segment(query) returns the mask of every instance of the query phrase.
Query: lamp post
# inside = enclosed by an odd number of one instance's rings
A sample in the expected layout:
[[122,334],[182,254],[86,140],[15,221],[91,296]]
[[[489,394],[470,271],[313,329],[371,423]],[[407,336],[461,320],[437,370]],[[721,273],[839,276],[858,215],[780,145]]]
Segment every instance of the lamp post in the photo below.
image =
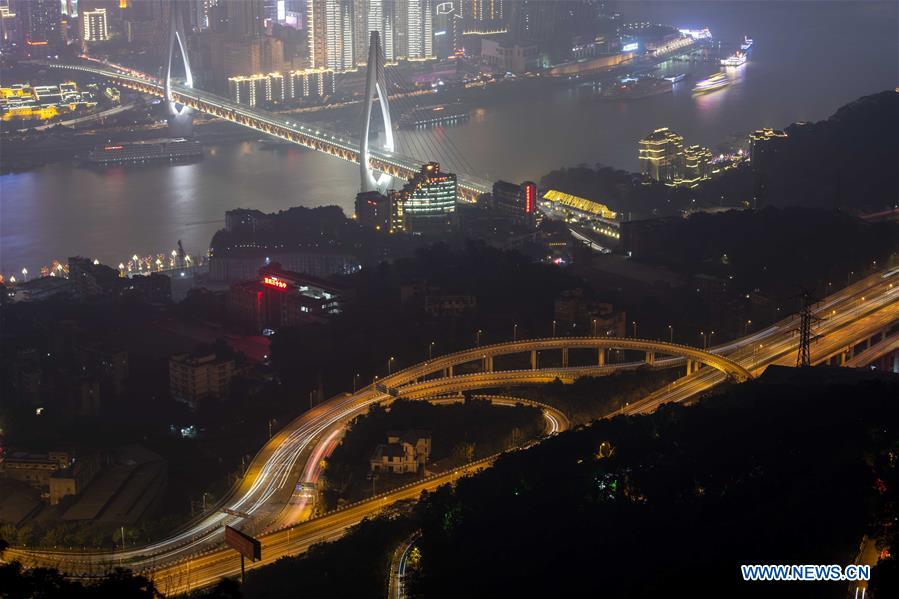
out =
[[744,335],[745,337],[748,333],[748,329],[751,325],[752,323],[751,318],[749,321],[748,319],[744,325]]
[[517,323],[513,325],[513,342],[516,341],[517,341],[517,331],[518,325]]
[[556,324],[557,324],[556,320],[553,320],[552,323],[552,337],[555,338],[556,336]]
[[476,331],[476,346],[480,347],[480,340],[482,332],[481,328]]
[[597,327],[597,319],[593,318],[595,319],[592,319],[592,336],[595,337],[597,336],[596,325]]
[[669,332],[669,343],[673,343],[673,326],[669,324],[667,328],[668,328]]
[[387,365],[388,367],[388,375],[390,375],[392,371],[391,369],[392,363],[395,359],[392,355],[391,357],[389,357]]
[[428,352],[429,360],[433,359],[432,358],[432,351],[435,345],[435,341],[431,341],[429,345]]
[[637,323],[636,321],[632,321],[633,334],[633,338],[636,338],[637,336]]
[[353,392],[355,395],[357,388],[357,380],[360,375],[358,374],[360,373],[356,373],[353,377]]

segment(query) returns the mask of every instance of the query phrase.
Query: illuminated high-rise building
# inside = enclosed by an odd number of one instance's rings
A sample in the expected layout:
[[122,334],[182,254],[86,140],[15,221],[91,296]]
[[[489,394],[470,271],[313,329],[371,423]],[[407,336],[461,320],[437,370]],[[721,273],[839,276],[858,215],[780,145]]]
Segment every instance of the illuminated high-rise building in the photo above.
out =
[[665,127],[657,129],[639,142],[639,159],[642,173],[655,180],[668,184],[673,184],[675,180],[679,178],[683,170],[684,153],[682,136]]
[[79,17],[78,0],[60,0],[61,12],[62,15],[72,17]]
[[395,212],[401,215],[402,223],[401,229],[414,234],[441,232],[446,230],[454,225],[457,199],[457,179],[455,174],[442,172],[438,163],[430,162],[422,166],[420,172],[413,176],[400,192],[395,192],[390,196],[397,204]]
[[407,45],[405,49],[405,56],[409,59],[425,59],[434,57],[433,46],[433,5],[431,0],[407,0]]
[[711,166],[712,155],[711,151],[707,148],[697,145],[694,145],[684,148],[683,171],[680,177],[675,183],[679,186],[694,187],[704,180],[711,176],[712,164]]
[[198,31],[203,31],[212,28],[214,21],[214,15],[216,11],[223,12],[220,7],[221,0],[188,0],[188,14],[185,21],[190,23],[191,28]]
[[517,224],[534,224],[536,212],[537,192],[536,183],[529,181],[519,184],[510,183],[505,181],[498,181],[493,184],[492,199],[492,206],[497,212],[508,216],[511,221]]
[[63,40],[60,23],[61,17],[61,7],[60,0],[30,0],[18,4],[17,11],[21,11],[21,15],[23,26],[23,35],[26,46],[58,46]]
[[368,34],[372,12],[381,9],[380,2],[376,6],[374,0],[353,0],[354,28],[353,33],[353,37],[355,64],[358,66],[366,62],[368,49],[367,42],[369,38]]
[[326,60],[326,46],[325,42],[326,22],[326,5],[335,0],[308,0],[307,5],[306,30],[307,36],[309,66],[313,68],[320,68],[325,66]]
[[355,29],[353,16],[354,4],[353,0],[307,0],[307,29],[310,67],[315,68],[327,68],[340,71],[354,68],[356,49],[353,42]]
[[443,1],[438,0],[435,9],[433,31],[434,55],[438,58],[443,59],[452,56],[463,47],[461,37],[463,29],[461,11],[457,9],[461,0]]
[[18,27],[19,19],[17,13],[13,11],[7,2],[0,2],[0,42],[5,44],[19,41],[20,28]]
[[505,27],[504,0],[461,0],[465,31],[469,33],[482,33],[502,31]]
[[107,13],[105,8],[82,11],[81,15],[82,25],[82,41],[90,43],[108,41],[109,38],[107,26]]

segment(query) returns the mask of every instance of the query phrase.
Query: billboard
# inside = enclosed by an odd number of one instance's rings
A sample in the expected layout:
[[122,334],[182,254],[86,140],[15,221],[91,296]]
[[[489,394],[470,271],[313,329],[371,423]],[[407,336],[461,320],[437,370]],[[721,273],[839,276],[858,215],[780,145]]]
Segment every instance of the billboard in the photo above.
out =
[[243,556],[249,558],[254,561],[261,560],[261,543],[257,539],[245,534],[238,530],[226,525],[225,528],[225,543],[229,546],[237,551]]

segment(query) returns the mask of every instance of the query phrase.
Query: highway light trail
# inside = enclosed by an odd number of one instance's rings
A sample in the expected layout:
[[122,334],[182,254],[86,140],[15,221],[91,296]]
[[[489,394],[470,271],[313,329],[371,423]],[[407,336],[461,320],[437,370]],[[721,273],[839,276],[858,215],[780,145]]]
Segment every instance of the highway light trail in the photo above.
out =
[[[298,512],[289,503],[297,480],[308,481],[318,475],[316,469],[328,447],[351,419],[374,403],[391,401],[395,398],[369,386],[356,393],[338,396],[309,410],[276,434],[254,459],[231,500],[225,502],[235,514],[245,507],[249,519],[221,512],[207,516],[188,529],[152,545],[123,552],[84,554],[57,552],[11,550],[11,554],[25,563],[62,565],[64,572],[88,571],[103,563],[122,563],[168,581],[177,589],[195,588],[198,582],[212,582],[219,576],[233,574],[237,566],[226,559],[226,555],[215,549],[223,524],[241,524],[258,532],[272,528],[273,523],[288,523]],[[886,277],[880,272],[826,298],[813,311],[820,319],[813,332],[821,341],[812,348],[823,360],[834,347],[850,346],[899,320],[899,305],[894,273]],[[390,492],[378,501],[361,503],[345,510],[310,520],[292,527],[290,547],[282,540],[283,529],[264,534],[266,551],[273,557],[299,552],[320,539],[338,538],[348,526],[400,499],[415,498],[420,491],[454,480],[455,473]],[[796,317],[789,317],[747,337],[714,347],[710,351],[756,373],[769,364],[792,359],[798,346]],[[617,414],[639,414],[652,411],[664,403],[690,400],[727,379],[723,372],[707,367],[667,385],[648,397],[623,407]],[[444,356],[399,371],[381,380],[388,387],[398,389],[400,394],[416,388],[416,379],[505,346],[500,344]],[[542,370],[502,371],[440,378],[417,385],[457,395],[475,380],[483,388],[495,388],[541,375]],[[544,411],[548,434],[565,429],[564,415]],[[511,346],[528,348],[565,340],[519,341]],[[503,396],[490,399],[498,403],[522,401]],[[605,371],[635,366],[615,364]],[[668,365],[684,359],[671,358]],[[567,369],[549,369],[553,374]],[[421,399],[429,399],[424,389]]]

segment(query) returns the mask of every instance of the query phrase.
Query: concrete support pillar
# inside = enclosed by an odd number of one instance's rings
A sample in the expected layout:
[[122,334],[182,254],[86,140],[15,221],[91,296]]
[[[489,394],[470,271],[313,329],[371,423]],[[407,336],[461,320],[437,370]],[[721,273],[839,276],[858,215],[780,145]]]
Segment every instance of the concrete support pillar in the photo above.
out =
[[184,109],[181,113],[167,116],[169,137],[178,138],[189,138],[193,137],[193,115],[190,109]]
[[530,357],[531,369],[536,371],[537,367],[537,354],[536,350],[532,350],[531,353]]
[[601,347],[602,348],[598,348],[598,365],[601,366],[605,366],[606,360],[606,349]]
[[650,365],[650,366],[654,364],[655,354],[655,353],[651,351],[647,351],[646,353],[646,357],[645,358],[646,364]]
[[686,374],[687,376],[691,375],[694,371],[694,363],[691,359],[687,359],[686,366]]
[[565,347],[564,346],[561,350],[562,354],[562,367],[566,369],[569,365],[569,348]]
[[848,358],[848,354],[850,350],[847,350],[840,353],[839,362],[839,366],[844,366],[846,363]]
[[493,356],[487,356],[485,359],[485,371],[488,372],[493,372],[494,370],[493,360]]

